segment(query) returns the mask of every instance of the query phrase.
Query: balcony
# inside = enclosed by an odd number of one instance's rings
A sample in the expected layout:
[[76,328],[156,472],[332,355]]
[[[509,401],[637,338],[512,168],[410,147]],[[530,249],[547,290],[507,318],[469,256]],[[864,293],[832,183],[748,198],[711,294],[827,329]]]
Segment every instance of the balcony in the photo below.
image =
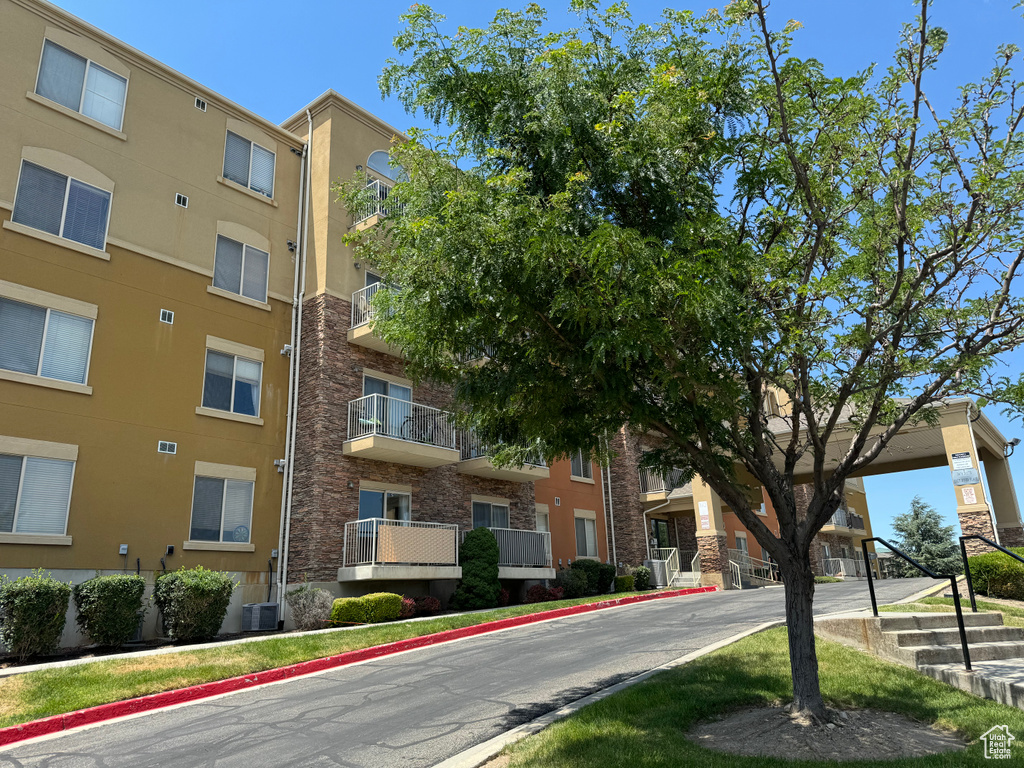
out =
[[669,473],[661,474],[651,469],[640,469],[639,474],[641,496],[645,502],[665,501],[670,493],[680,486],[680,481],[682,474],[682,470],[673,470]]
[[836,578],[866,578],[867,574],[867,570],[863,559],[860,557],[856,558],[829,558],[823,560],[823,571],[824,575]]
[[866,534],[866,531],[863,516],[841,508],[837,510],[829,521],[822,527],[822,531],[826,531],[855,534]]
[[373,332],[372,322],[374,317],[373,298],[379,290],[385,290],[386,286],[380,283],[376,283],[365,287],[352,294],[351,309],[351,321],[347,336],[348,342],[397,357],[401,357],[401,352],[387,343]]
[[[530,530],[493,527],[489,528],[496,538],[499,549],[499,579],[547,579],[555,577],[552,561],[550,533]],[[463,531],[462,538],[464,539],[467,531]]]
[[413,466],[433,468],[458,462],[461,456],[456,448],[455,431],[448,413],[435,408],[379,394],[372,394],[350,402],[348,410],[348,438],[343,447],[344,455]]
[[342,566],[338,571],[338,582],[369,580],[425,580],[461,578],[462,573],[458,563],[458,529],[456,525],[424,522],[371,518],[345,523]]
[[359,230],[363,230],[376,225],[382,217],[386,216],[393,208],[386,203],[394,185],[378,179],[373,179],[367,182],[366,188],[370,196],[370,200],[356,215],[356,221],[352,228]]
[[494,452],[492,447],[484,445],[473,431],[465,431],[460,436],[460,460],[457,471],[463,474],[516,482],[529,482],[549,478],[549,470],[545,460],[538,455],[519,466],[496,467],[489,458]]

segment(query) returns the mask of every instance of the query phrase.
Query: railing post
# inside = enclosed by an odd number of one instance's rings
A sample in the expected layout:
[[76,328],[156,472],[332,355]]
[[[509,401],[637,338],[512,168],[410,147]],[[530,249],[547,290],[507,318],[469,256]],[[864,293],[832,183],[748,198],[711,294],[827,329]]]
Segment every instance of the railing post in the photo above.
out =
[[[873,583],[873,578],[870,569],[868,569],[867,578],[873,614],[877,618],[879,615]],[[867,559],[869,553],[866,544],[866,540],[862,540],[861,543],[862,549],[865,559]]]
[[373,523],[373,533],[371,543],[372,548],[371,557],[371,565],[376,565],[377,555],[377,539],[378,529],[380,521],[374,518]]
[[[959,542],[967,585],[972,610],[975,614],[977,610],[976,600],[968,560],[965,543],[967,536],[960,536]],[[958,595],[958,590],[954,594]]]
[[957,585],[957,577],[951,574],[950,579],[953,594],[954,604],[956,611],[965,667],[967,671],[972,671],[972,668],[964,620]]

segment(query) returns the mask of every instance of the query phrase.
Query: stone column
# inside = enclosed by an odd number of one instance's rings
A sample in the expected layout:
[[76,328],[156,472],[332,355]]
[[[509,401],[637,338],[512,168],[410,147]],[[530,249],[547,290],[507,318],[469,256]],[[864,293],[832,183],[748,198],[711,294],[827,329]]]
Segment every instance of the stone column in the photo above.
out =
[[[979,534],[995,540],[996,534],[981,478],[979,458],[967,409],[961,415],[957,415],[941,425],[941,432],[948,464],[952,473],[959,521],[964,535]],[[967,554],[978,554],[992,550],[978,542],[967,542]]]
[[701,580],[703,585],[708,586],[718,585],[726,589],[732,588],[728,562],[727,538],[722,516],[722,503],[720,497],[699,477],[695,477],[692,484],[696,527],[696,536],[701,566]]
[[999,543],[1006,547],[1024,546],[1024,529],[1021,522],[1020,513],[1008,460],[1004,457],[986,456],[984,461],[993,511],[995,516]]

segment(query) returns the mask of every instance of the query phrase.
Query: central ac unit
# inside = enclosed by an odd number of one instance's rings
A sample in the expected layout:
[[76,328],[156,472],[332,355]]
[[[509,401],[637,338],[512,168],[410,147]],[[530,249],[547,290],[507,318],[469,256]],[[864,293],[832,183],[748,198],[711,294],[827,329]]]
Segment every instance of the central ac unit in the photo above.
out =
[[278,625],[278,603],[262,603],[242,604],[241,632],[255,631],[269,631],[276,630]]

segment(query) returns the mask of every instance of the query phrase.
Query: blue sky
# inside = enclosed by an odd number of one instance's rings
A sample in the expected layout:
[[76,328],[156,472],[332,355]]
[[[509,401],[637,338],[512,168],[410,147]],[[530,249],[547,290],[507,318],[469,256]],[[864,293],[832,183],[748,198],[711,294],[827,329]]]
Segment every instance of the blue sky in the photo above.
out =
[[[399,26],[398,17],[411,3],[308,0],[291,6],[257,0],[179,0],[175,3],[144,3],[133,0],[59,0],[58,5],[268,119],[281,122],[330,87],[403,130],[415,124],[395,101],[383,102],[375,83]],[[794,47],[796,55],[819,57],[832,75],[850,75],[872,62],[888,63],[903,21],[913,20],[915,5],[905,0],[860,0],[856,3],[831,0],[772,0],[770,11],[778,28],[791,18],[803,23]],[[929,90],[938,104],[949,104],[959,84],[980,78],[990,67],[997,44],[1024,41],[1024,23],[1010,0],[938,0],[931,12],[933,22],[949,32],[946,54]],[[947,468],[941,468],[866,479],[875,535],[889,536],[892,517],[905,511],[914,495],[920,495],[942,513],[949,523],[955,523],[955,499]],[[525,3],[476,0],[469,2],[434,2],[433,7],[447,15],[452,25],[483,26],[499,7],[520,7]],[[553,28],[574,24],[576,18],[566,13],[567,2],[541,2],[548,10]],[[667,2],[634,2],[629,5],[636,20],[655,20]],[[1020,423],[1010,423],[996,408],[987,413],[1008,438],[1024,435]],[[1011,460],[1020,498],[1024,501],[1024,445]],[[683,0],[673,6],[703,12],[714,3]],[[1023,352],[1008,362],[1015,377],[1024,362]]]

